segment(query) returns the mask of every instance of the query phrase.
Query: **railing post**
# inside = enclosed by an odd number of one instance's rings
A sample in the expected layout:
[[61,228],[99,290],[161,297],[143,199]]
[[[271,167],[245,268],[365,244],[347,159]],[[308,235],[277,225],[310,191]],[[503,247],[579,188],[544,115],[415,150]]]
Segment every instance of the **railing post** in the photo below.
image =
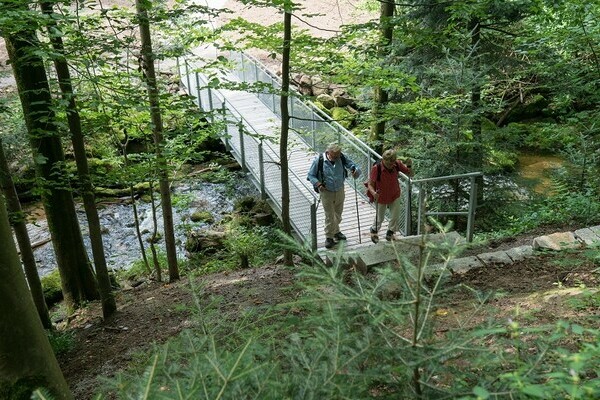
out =
[[202,108],[202,103],[200,89],[200,81],[199,74],[197,71],[195,74],[196,81],[197,99],[197,105],[201,110]]
[[261,198],[262,200],[266,200],[267,196],[266,195],[265,185],[264,166],[263,143],[263,139],[261,138],[258,146],[259,166],[259,175],[260,188]]
[[317,251],[317,206],[318,205],[313,202],[310,207],[311,230],[311,235],[312,245],[311,247],[313,251]]
[[472,242],[473,238],[474,221],[475,217],[475,211],[477,203],[477,188],[476,177],[471,177],[471,186],[469,202],[469,206],[467,226],[467,242]]
[[312,116],[311,122],[312,142],[312,146],[313,150],[317,151],[316,146],[316,114],[313,113]]
[[405,236],[410,236],[412,232],[412,182],[410,178],[406,182],[406,191],[405,218]]
[[247,171],[246,164],[245,155],[244,136],[243,132],[244,132],[243,120],[241,120],[238,124],[238,129],[240,146],[241,162],[241,166],[243,171],[245,172]]
[[208,105],[209,109],[203,111],[206,111],[210,113],[210,117],[211,123],[214,123],[215,121],[215,117],[213,111],[213,110],[212,89],[209,87],[207,88],[208,98]]
[[187,60],[185,60],[186,79],[187,83],[187,91],[189,95],[192,95],[191,90],[190,78],[189,71],[189,65]]
[[222,103],[221,109],[222,119],[224,123],[225,127],[225,133],[223,136],[225,144],[225,147],[227,152],[231,152],[231,148],[229,135],[228,126],[226,106],[226,104],[224,100]]
[[425,210],[424,212],[425,204],[425,191],[424,186],[426,185],[420,184],[419,187],[419,195],[418,214],[417,235],[423,234],[422,233],[424,222],[424,216]]

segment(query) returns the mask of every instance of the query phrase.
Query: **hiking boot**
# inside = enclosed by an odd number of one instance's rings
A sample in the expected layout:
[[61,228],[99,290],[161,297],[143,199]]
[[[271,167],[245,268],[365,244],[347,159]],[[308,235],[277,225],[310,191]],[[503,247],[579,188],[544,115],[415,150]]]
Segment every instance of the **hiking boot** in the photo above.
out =
[[371,237],[371,241],[374,243],[378,243],[379,241],[378,232],[372,228],[370,230]]
[[389,230],[386,233],[386,240],[389,241],[397,240],[393,231]]
[[329,249],[333,248],[335,245],[336,244],[333,238],[326,238],[325,245],[326,248]]
[[339,232],[334,235],[334,238],[339,241],[343,241],[347,240],[346,236],[343,233]]

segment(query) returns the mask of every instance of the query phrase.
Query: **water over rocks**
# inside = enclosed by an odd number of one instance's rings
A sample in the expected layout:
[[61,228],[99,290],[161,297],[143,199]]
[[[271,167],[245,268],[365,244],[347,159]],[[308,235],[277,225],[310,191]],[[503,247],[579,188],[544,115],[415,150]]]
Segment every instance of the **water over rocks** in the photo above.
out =
[[[178,258],[185,257],[186,234],[192,227],[196,230],[208,229],[222,220],[225,215],[233,211],[233,206],[236,199],[246,195],[258,196],[258,192],[247,177],[242,174],[234,179],[235,188],[231,188],[231,184],[198,182],[181,184],[173,192],[173,206],[175,230]],[[106,258],[109,269],[128,269],[134,261],[141,259],[141,253],[135,229],[133,210],[131,204],[124,202],[110,202],[99,206],[98,210],[103,232],[103,239]],[[35,245],[34,253],[40,276],[47,275],[57,267],[46,220],[42,219],[27,225],[31,241]],[[150,203],[139,201],[137,204],[141,230],[145,247],[149,248],[148,239],[151,235],[153,228],[152,208]],[[92,258],[85,214],[82,206],[77,206],[83,236],[90,259]],[[196,210],[209,211],[214,218],[214,223],[200,222],[192,222],[190,217]],[[158,232],[162,234],[163,228],[162,213],[158,204],[157,206]],[[159,240],[158,247],[164,249],[164,240]]]

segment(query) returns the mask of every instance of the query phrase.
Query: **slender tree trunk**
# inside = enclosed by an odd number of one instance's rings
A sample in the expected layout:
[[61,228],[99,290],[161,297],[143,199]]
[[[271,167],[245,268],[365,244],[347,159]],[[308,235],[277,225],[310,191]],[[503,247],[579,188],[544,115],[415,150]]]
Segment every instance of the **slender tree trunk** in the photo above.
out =
[[[95,193],[90,175],[80,117],[74,96],[68,65],[64,56],[64,46],[61,36],[57,34],[59,28],[54,24],[50,24],[47,29],[53,48],[57,54],[54,63],[63,98],[67,103],[67,117],[81,189],[83,202],[88,224],[93,257],[101,299],[104,319],[110,317],[116,310],[116,304],[112,289],[103,245],[101,227],[95,200]],[[52,4],[41,0],[41,6],[44,13],[48,15],[53,15]]]
[[6,398],[14,398],[10,395],[21,389],[27,389],[32,390],[40,386],[48,388],[56,399],[63,400],[71,400],[72,397],[34,306],[20,264],[9,225],[4,201],[0,195],[0,265],[0,396],[6,395]]
[[152,255],[153,264],[157,279],[158,282],[162,282],[162,272],[156,249],[157,235],[157,227],[158,225],[156,204],[154,194],[154,186],[152,181],[150,181],[149,186],[151,202],[152,215],[153,225],[153,229],[150,240],[150,247]]
[[[140,246],[140,249],[145,267],[148,273],[152,273],[146,254],[141,231],[140,232],[139,218],[139,214],[137,208],[137,203],[135,197],[135,193],[133,185],[130,182],[129,189],[130,195],[134,217],[134,223],[139,246]],[[127,150],[127,146],[129,139],[127,132],[125,132],[125,142],[121,145],[125,164],[125,168],[129,166],[129,162]]]
[[[387,91],[379,86],[374,89],[374,102],[372,112],[374,120],[371,127],[371,131],[370,140],[379,152],[383,152],[384,143],[383,142],[385,131],[386,123],[383,112],[385,109],[389,99]],[[380,7],[380,31],[381,35],[380,42],[378,46],[378,55],[379,61],[383,63],[388,54],[390,45],[393,39],[393,25],[391,21],[395,10],[395,5],[393,0],[382,0]]]
[[53,328],[44,297],[42,288],[29,235],[27,230],[24,213],[22,211],[18,196],[11,177],[8,164],[4,152],[1,137],[0,140],[0,186],[5,197],[10,217],[10,222],[13,227],[20,251],[23,265],[32,297],[44,328],[50,330]]
[[[282,200],[282,215],[283,229],[286,234],[291,236],[290,207],[289,171],[287,145],[288,145],[289,125],[290,120],[288,107],[290,80],[290,53],[291,31],[291,11],[286,8],[284,15],[284,33],[282,57],[282,90],[280,98],[281,124],[280,152],[281,174]],[[284,263],[287,265],[293,265],[291,249],[284,248]]]
[[163,127],[159,99],[159,94],[157,85],[149,22],[147,11],[151,6],[150,0],[136,0],[136,8],[139,21],[140,35],[142,49],[141,50],[143,60],[143,64],[149,99],[152,124],[153,136],[159,171],[159,184],[164,225],[164,232],[170,283],[180,278],[177,262],[171,198],[167,164],[162,149],[164,142],[162,133]]
[[16,81],[32,150],[43,201],[61,279],[62,291],[68,308],[79,306],[83,301],[99,299],[98,288],[84,245],[74,205],[68,174],[64,169],[64,156],[54,112],[47,77],[42,60],[36,52],[38,42],[34,32],[25,31],[4,36]]
[[[473,134],[473,139],[475,146],[472,156],[474,169],[482,171],[483,163],[483,151],[482,134],[481,87],[480,75],[481,71],[480,49],[481,31],[481,25],[479,19],[475,19],[470,22],[472,52],[473,62],[473,71],[474,81],[471,93],[471,105],[473,112],[471,125]],[[476,178],[477,192],[477,204],[482,204],[483,200],[483,176]]]

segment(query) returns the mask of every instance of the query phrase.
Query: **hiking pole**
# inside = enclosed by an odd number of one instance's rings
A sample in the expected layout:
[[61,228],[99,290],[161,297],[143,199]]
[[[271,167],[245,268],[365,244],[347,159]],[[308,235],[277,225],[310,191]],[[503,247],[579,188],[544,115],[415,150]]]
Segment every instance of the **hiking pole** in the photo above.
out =
[[360,224],[359,209],[358,204],[357,191],[356,178],[357,177],[353,176],[354,180],[355,197],[356,209],[358,226],[359,240],[359,244],[363,243],[362,242],[361,229]]

